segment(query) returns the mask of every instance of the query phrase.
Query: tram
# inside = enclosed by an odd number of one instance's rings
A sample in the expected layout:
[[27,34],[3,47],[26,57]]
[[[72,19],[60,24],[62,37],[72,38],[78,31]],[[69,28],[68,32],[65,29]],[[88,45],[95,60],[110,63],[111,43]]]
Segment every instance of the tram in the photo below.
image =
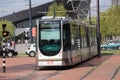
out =
[[37,50],[36,49],[37,55],[37,57],[36,55],[37,61],[37,65],[38,67],[49,66],[68,66],[76,64],[91,58],[97,55],[97,45],[96,32],[96,28],[95,26],[91,26],[83,23],[78,20],[73,20],[67,19],[64,17],[54,17],[56,18],[48,17],[43,17],[42,19],[38,20],[37,21],[37,46],[36,44]]

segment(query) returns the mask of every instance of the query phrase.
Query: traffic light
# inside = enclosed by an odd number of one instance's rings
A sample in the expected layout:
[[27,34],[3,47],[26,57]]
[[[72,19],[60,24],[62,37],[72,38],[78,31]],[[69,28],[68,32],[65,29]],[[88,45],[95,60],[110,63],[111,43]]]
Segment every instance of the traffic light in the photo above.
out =
[[4,32],[7,25],[6,24],[2,24],[3,30]]
[[3,37],[7,37],[9,35],[9,31],[3,31],[2,34]]
[[7,37],[9,35],[9,31],[6,31],[5,29],[7,25],[6,24],[2,24],[3,29],[2,34],[3,37]]

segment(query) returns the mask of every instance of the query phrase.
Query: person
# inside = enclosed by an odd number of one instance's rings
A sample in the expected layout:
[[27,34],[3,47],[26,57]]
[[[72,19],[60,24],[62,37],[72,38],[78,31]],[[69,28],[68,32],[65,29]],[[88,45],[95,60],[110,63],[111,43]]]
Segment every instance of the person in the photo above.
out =
[[11,44],[12,44],[12,48],[14,48],[14,44],[15,46],[14,41],[12,41]]
[[27,38],[25,41],[26,47],[28,43],[28,42]]
[[9,41],[7,45],[9,49],[11,45],[10,46],[10,42]]

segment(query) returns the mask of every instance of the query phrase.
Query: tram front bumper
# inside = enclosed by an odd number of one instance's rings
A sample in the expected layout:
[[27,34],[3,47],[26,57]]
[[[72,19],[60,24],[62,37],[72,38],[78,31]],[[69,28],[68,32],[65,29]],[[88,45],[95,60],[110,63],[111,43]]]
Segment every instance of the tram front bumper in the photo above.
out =
[[39,60],[37,63],[38,66],[68,66],[73,64],[66,59],[62,60],[61,59],[59,60]]
[[56,61],[50,60],[48,61],[40,61],[38,62],[38,66],[62,66],[62,61]]

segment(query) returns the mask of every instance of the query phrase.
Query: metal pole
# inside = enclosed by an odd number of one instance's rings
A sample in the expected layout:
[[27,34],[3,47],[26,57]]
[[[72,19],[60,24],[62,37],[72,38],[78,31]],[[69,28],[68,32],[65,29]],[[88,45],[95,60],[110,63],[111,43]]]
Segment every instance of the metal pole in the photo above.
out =
[[2,49],[3,57],[3,72],[6,73],[6,61],[5,56],[6,58],[5,49],[5,38],[3,38],[3,51]]
[[32,36],[32,13],[31,4],[31,0],[29,0],[29,21],[30,33],[30,43],[34,42],[33,41]]
[[14,22],[13,23],[15,27],[14,30],[14,51],[16,48],[15,44],[16,46],[16,44],[15,40],[16,42],[15,37],[16,37],[15,34],[16,29],[15,20],[15,12],[13,12],[14,18]]
[[99,0],[97,0],[97,43],[98,53],[98,57],[102,56],[101,55],[100,48],[101,37],[100,30],[100,11]]
[[118,0],[117,1],[117,7],[118,5]]
[[55,2],[57,1],[53,0],[53,17],[54,19],[56,15],[55,8]]
[[89,24],[91,25],[92,24],[91,19],[91,7],[89,10]]
[[16,30],[15,22],[14,24],[15,28],[14,29],[14,50],[16,50],[16,43],[15,40],[16,42],[15,36],[16,38],[15,34]]
[[[3,60],[3,71],[5,74],[6,70],[6,63],[5,56],[6,58],[5,49],[5,38],[3,37],[5,37],[2,33],[3,38],[2,42],[3,42],[2,52]],[[3,30],[4,33],[6,26],[6,24],[2,24]]]

